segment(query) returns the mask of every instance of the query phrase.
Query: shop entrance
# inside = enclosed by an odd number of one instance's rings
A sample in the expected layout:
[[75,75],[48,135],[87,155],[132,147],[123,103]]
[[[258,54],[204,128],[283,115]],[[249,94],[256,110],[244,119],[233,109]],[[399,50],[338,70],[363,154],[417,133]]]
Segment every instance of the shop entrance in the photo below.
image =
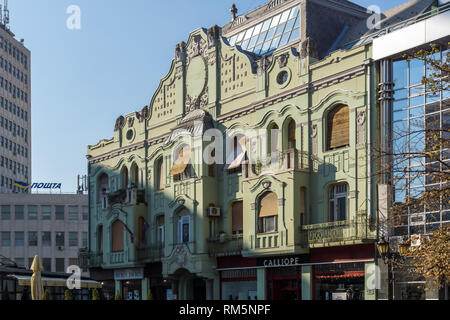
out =
[[129,280],[125,281],[122,281],[123,294],[122,298],[125,300],[129,301],[138,300],[142,300],[142,281],[140,280]]
[[267,270],[268,276],[268,300],[301,300],[301,267],[284,267],[282,268],[271,268]]

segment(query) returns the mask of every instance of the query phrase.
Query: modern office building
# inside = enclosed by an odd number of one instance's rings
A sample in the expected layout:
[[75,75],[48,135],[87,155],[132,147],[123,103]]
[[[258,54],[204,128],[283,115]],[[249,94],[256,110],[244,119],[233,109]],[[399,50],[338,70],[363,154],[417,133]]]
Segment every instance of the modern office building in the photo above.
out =
[[[420,245],[421,237],[427,235],[445,225],[450,225],[450,200],[447,196],[426,205],[412,205],[394,220],[390,208],[395,204],[404,203],[408,197],[420,197],[423,192],[436,188],[445,189],[447,182],[441,174],[442,179],[434,179],[438,172],[447,172],[450,164],[448,147],[450,124],[450,91],[448,87],[448,78],[437,79],[441,90],[434,92],[422,82],[423,77],[434,77],[435,72],[430,63],[417,59],[407,59],[411,54],[421,49],[429,50],[431,44],[436,45],[437,52],[431,57],[440,65],[448,62],[448,57],[450,38],[450,3],[443,1],[424,0],[410,2],[386,12],[381,23],[381,30],[362,35],[361,42],[373,41],[373,60],[377,66],[379,78],[379,102],[377,106],[380,111],[380,150],[392,155],[381,160],[388,163],[392,171],[384,171],[379,183],[380,216],[391,218],[381,233],[389,241],[391,250],[395,252],[404,239],[412,239],[412,245]],[[379,298],[401,300],[426,300],[444,299],[448,286],[441,290],[435,287],[429,287],[424,278],[419,277],[408,271],[407,263],[405,267],[397,267],[387,272],[382,273],[385,277],[381,283],[386,286]],[[420,156],[426,148],[430,148],[434,140],[429,140],[434,134],[445,143],[440,144],[437,157]],[[412,12],[414,16],[393,24],[387,22],[397,15],[408,17]]]
[[24,45],[24,40],[19,41],[15,39],[14,33],[10,30],[2,16],[2,21],[0,24],[0,193],[26,192],[13,184],[17,181],[27,183],[31,183],[31,66],[31,53]]
[[155,299],[231,299],[372,300],[388,298],[386,285],[378,286],[378,266],[379,214],[388,214],[387,187],[376,175],[379,163],[370,157],[372,146],[380,144],[382,133],[390,128],[382,122],[384,105],[389,88],[380,75],[383,57],[376,58],[373,40],[391,31],[419,23],[414,18],[430,12],[435,2],[415,0],[381,15],[381,28],[367,24],[374,14],[346,0],[273,0],[251,12],[239,15],[236,6],[231,7],[232,23],[193,31],[185,41],[177,44],[169,72],[162,80],[149,105],[140,111],[117,118],[113,138],[88,147],[90,221],[88,262],[92,277],[104,283],[111,297],[117,291],[126,299],[144,299],[150,289]]
[[40,257],[45,271],[63,273],[67,271],[68,266],[79,265],[78,259],[79,249],[87,247],[88,215],[88,195],[60,194],[55,195],[45,194],[0,194],[0,255],[14,261],[20,267],[29,268],[36,254]]

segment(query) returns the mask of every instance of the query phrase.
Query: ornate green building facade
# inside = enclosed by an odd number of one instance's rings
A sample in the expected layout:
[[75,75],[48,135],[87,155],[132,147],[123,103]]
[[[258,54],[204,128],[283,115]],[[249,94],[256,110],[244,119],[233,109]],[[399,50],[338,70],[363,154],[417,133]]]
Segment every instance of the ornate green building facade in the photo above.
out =
[[[350,291],[355,299],[374,299],[375,245],[377,238],[377,204],[369,148],[376,136],[378,122],[373,99],[375,71],[371,62],[371,43],[346,50],[335,50],[346,25],[353,25],[369,17],[364,9],[349,2],[304,1],[273,1],[249,14],[236,17],[236,9],[232,10],[233,22],[226,26],[194,30],[185,41],[176,46],[171,68],[161,82],[150,103],[140,111],[118,118],[113,138],[88,147],[90,190],[90,240],[89,265],[92,277],[103,281],[110,296],[118,292],[125,298],[146,298],[149,290],[156,299],[338,299]],[[211,139],[205,139],[211,129],[217,129],[222,137],[214,137],[213,142],[222,141],[221,148],[211,149]],[[221,154],[223,160],[212,164],[205,161],[204,153],[209,160]],[[288,34],[298,32],[298,37]],[[272,40],[268,38],[273,29]]]

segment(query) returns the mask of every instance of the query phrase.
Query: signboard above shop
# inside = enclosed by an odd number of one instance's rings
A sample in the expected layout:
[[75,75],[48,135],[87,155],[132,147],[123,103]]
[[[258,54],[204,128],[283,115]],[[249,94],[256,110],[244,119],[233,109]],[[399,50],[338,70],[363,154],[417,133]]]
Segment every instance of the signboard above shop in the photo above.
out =
[[132,269],[123,269],[115,270],[114,273],[114,279],[118,281],[125,280],[139,280],[144,278],[144,269],[142,268],[134,268]]
[[275,257],[261,258],[257,260],[257,265],[260,267],[270,268],[279,267],[288,267],[299,266],[303,264],[308,262],[308,255],[299,255],[295,256],[283,256]]

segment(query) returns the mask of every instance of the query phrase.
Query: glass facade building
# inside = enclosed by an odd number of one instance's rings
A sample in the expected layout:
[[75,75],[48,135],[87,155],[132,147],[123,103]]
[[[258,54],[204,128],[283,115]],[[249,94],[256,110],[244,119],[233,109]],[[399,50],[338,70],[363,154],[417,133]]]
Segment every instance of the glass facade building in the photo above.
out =
[[[443,131],[449,128],[450,116],[450,91],[444,86],[444,90],[434,93],[422,83],[423,76],[430,76],[433,71],[427,63],[418,59],[410,60],[403,58],[393,63],[394,93],[393,116],[393,151],[394,157],[393,165],[395,192],[395,203],[404,202],[407,197],[419,197],[426,189],[442,186],[443,182],[433,178],[432,172],[443,170],[440,166],[448,166],[450,151],[441,145],[440,159],[433,159],[420,156],[433,140],[430,140],[434,134],[442,134],[443,141],[450,139],[449,132]],[[397,224],[394,233],[398,236],[408,236],[432,232],[445,224],[450,224],[450,206],[447,199],[442,199],[441,203],[431,206],[410,206],[408,215],[403,216]],[[444,63],[447,58],[448,49],[441,48],[440,52],[431,57]]]

